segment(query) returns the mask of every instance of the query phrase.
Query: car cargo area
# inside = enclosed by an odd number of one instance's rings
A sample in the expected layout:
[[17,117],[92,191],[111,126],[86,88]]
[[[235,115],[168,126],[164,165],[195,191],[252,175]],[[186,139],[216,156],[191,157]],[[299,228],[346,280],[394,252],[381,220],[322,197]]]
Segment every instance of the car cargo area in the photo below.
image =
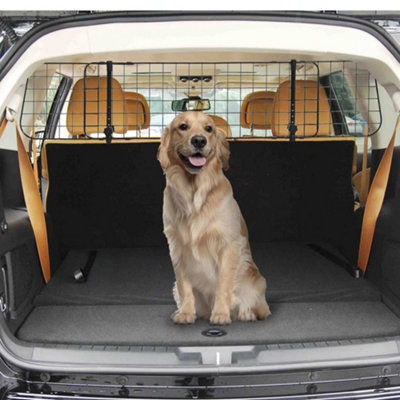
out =
[[154,346],[275,344],[349,340],[395,336],[400,333],[400,319],[382,302],[380,292],[366,281],[354,278],[341,268],[305,244],[291,243],[270,243],[253,245],[253,256],[263,275],[267,277],[268,286],[267,295],[272,314],[267,320],[250,323],[236,322],[229,326],[219,327],[227,333],[219,338],[201,334],[211,327],[207,321],[196,321],[194,325],[176,325],[168,318],[175,308],[172,296],[173,273],[167,249],[163,247],[153,247],[130,249],[106,249],[98,252],[86,283],[74,283],[73,274],[75,269],[84,265],[88,256],[88,251],[71,251],[51,281],[34,301],[34,308],[17,333],[18,339],[38,343],[50,343],[129,346]]
[[[376,134],[382,124],[377,84],[368,71],[349,61],[290,61],[285,62],[243,63],[47,63],[27,81],[20,126],[26,136],[37,126],[42,127],[37,136],[39,162],[48,233],[52,276],[48,284],[43,285],[27,216],[21,209],[15,220],[9,218],[10,231],[26,234],[28,238],[9,246],[6,261],[12,278],[10,288],[16,299],[10,306],[9,329],[20,342],[57,348],[65,345],[122,348],[175,346],[240,345],[312,346],[371,342],[400,335],[400,304],[373,273],[362,278],[356,267],[363,212],[352,178],[360,171],[361,154],[355,137]],[[162,130],[178,112],[171,110],[172,100],[182,100],[186,95],[188,103],[208,102],[211,108],[206,110],[226,136],[231,154],[226,174],[247,225],[254,261],[267,282],[266,298],[273,314],[264,321],[232,323],[226,326],[214,326],[203,319],[191,325],[175,325],[169,317],[176,309],[172,293],[174,275],[162,222],[163,191],[166,183],[157,155]],[[367,104],[367,122],[357,107]],[[40,121],[28,120],[40,110]],[[82,269],[86,275],[84,280],[75,279]],[[338,104],[345,95],[351,98]],[[15,159],[13,171],[18,169]]]
[[[47,206],[56,237],[60,238],[60,254],[66,254],[51,280],[34,299],[32,310],[16,333],[17,338],[32,343],[128,346],[152,346],[273,344],[340,341],[397,336],[400,332],[400,318],[383,301],[381,292],[367,280],[353,277],[350,265],[354,232],[353,200],[349,179],[342,179],[344,171],[351,169],[354,142],[345,140],[329,143],[308,142],[282,143],[258,140],[249,142],[231,142],[230,168],[227,173],[248,226],[254,260],[267,281],[267,298],[273,314],[265,321],[251,322],[235,322],[229,326],[218,327],[227,333],[222,336],[206,336],[204,332],[213,327],[206,321],[196,321],[194,325],[175,325],[169,317],[175,308],[172,292],[174,278],[166,241],[162,234],[162,194],[165,182],[156,157],[158,143],[99,143],[85,144],[48,142],[45,148],[50,179]],[[88,262],[92,264],[86,282],[77,282],[74,278],[75,271],[84,268]],[[122,183],[114,177],[121,171],[135,171]],[[291,181],[284,178],[292,164],[302,165],[293,172]],[[338,164],[336,154],[342,152],[342,161]],[[104,247],[106,243],[113,243],[113,248]],[[312,162],[308,161],[311,153],[315,154]],[[322,192],[326,201],[319,201]],[[265,207],[265,204],[285,206]],[[73,167],[67,163],[73,158]],[[306,184],[307,192],[300,190]],[[289,152],[291,157],[281,158]],[[312,171],[317,163],[318,171]]]

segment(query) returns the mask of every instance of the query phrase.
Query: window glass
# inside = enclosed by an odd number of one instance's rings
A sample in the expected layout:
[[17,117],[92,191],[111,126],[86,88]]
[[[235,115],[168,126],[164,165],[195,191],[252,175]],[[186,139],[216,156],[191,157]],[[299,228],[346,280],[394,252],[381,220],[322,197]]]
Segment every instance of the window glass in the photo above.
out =
[[[250,129],[240,128],[240,110],[242,102],[245,96],[253,91],[252,87],[247,89],[241,88],[217,88],[207,93],[203,93],[200,97],[209,99],[210,103],[210,109],[206,111],[207,114],[216,115],[226,120],[231,129],[233,137],[239,137],[245,135],[251,134]],[[138,89],[138,92],[147,99],[151,113],[149,128],[140,132],[140,137],[160,137],[164,128],[173,120],[177,113],[172,110],[172,101],[178,99],[184,98],[186,93],[179,93],[169,90],[150,88],[152,89]],[[258,130],[253,134],[269,136],[273,136],[271,130]],[[137,137],[137,131],[130,131],[127,135]]]
[[41,76],[40,74],[36,74],[29,78],[27,82],[24,101],[21,118],[21,128],[24,133],[29,136],[42,137],[45,129],[47,120],[58,89],[63,78],[60,74],[55,73],[50,76]]
[[351,90],[348,82],[345,76],[342,72],[338,72],[330,75],[330,81],[333,88],[335,92],[337,99],[340,104],[345,120],[349,135],[350,134],[356,136],[364,134],[365,125],[365,121],[358,109],[356,103],[354,96]]
[[[356,141],[358,153],[363,153],[364,143],[365,120],[361,114],[357,106],[356,101],[352,92],[349,84],[343,72],[338,72],[330,75],[330,80],[331,84],[341,108],[346,125],[348,134],[356,137]],[[369,136],[368,141],[368,149],[371,150],[371,140]]]

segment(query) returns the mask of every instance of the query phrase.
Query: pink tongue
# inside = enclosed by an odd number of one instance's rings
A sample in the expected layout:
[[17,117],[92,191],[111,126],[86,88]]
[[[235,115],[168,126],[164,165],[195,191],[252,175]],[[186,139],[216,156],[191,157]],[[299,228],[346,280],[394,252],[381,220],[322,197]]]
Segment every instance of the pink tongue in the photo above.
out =
[[206,158],[201,156],[200,157],[196,157],[190,156],[189,159],[190,163],[194,166],[198,166],[196,167],[203,166],[206,162]]

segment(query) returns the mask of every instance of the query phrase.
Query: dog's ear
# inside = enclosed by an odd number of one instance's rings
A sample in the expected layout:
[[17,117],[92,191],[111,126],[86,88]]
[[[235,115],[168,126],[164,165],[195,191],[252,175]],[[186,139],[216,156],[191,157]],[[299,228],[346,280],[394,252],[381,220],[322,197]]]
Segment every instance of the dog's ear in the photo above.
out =
[[222,164],[223,169],[226,170],[229,168],[229,159],[230,155],[229,144],[225,136],[221,131],[217,129],[216,134],[217,132],[217,156],[221,162]]
[[161,139],[161,142],[158,151],[158,155],[157,157],[163,170],[165,171],[170,165],[171,163],[168,155],[168,151],[170,142],[170,130],[169,126],[164,129]]

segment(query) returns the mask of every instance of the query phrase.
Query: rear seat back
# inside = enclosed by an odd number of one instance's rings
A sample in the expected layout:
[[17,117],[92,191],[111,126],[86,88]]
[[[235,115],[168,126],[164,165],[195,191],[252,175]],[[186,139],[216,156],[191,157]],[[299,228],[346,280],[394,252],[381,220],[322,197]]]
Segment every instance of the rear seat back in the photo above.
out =
[[[109,145],[99,141],[75,141],[71,144],[48,141],[45,145],[49,182],[47,198],[47,211],[52,219],[63,249],[151,246],[165,245],[162,222],[162,203],[165,180],[156,157],[159,142],[127,141],[122,142],[116,141]],[[352,237],[353,215],[353,195],[351,183],[351,173],[354,145],[353,140],[299,141],[295,143],[273,140],[230,141],[231,154],[230,167],[226,174],[231,182],[236,198],[248,225],[251,240],[255,242],[279,241],[328,242],[342,248],[347,246]]]
[[[97,133],[103,133],[107,125],[107,77],[86,77],[88,78],[78,80],[73,87],[67,110],[67,128],[70,134],[74,136],[82,136],[86,134]],[[119,83],[116,79],[112,79],[112,122],[115,133],[126,133],[127,127],[124,93]]]
[[225,137],[232,137],[232,132],[230,127],[227,121],[223,118],[219,116],[215,115],[208,114],[208,116],[212,118],[218,130],[219,130],[223,133]]
[[[333,130],[332,121],[329,103],[324,88],[315,81],[307,80],[296,80],[295,85],[295,123],[298,129],[295,136],[330,136]],[[272,124],[272,132],[274,136],[288,136],[288,124],[290,123],[291,105],[291,81],[285,81],[279,87],[276,93],[274,101]]]
[[150,113],[148,104],[144,96],[138,93],[134,92],[125,92],[125,101],[127,125],[128,130],[139,130],[148,129],[150,122]]
[[242,128],[251,129],[251,131],[256,130],[262,130],[271,129],[273,114],[273,107],[275,95],[275,92],[271,91],[258,91],[249,94],[245,97],[241,105],[240,116],[240,124]]
[[[332,137],[333,127],[329,103],[324,89],[317,82],[308,80],[297,80],[295,96],[295,123],[298,129],[295,136],[304,137],[293,142],[288,142],[291,104],[291,81],[286,81],[280,85],[271,102],[269,92],[257,92],[249,94],[245,99],[241,108],[241,125],[246,128],[252,120],[254,129],[271,129],[274,138],[256,140],[264,143],[254,143],[252,139],[241,139],[239,154],[241,159],[234,160],[236,143],[231,144],[231,168],[227,174],[232,181],[233,187],[238,189],[235,193],[249,227],[253,241],[281,241],[328,242],[335,245],[351,258],[354,241],[354,198],[351,179],[357,159],[354,137]],[[252,114],[256,109],[249,106],[258,102],[258,112]],[[253,190],[243,190],[243,188],[253,188]],[[264,117],[260,116],[264,109]]]
[[159,144],[157,140],[145,142],[139,140],[115,141],[111,144],[96,140],[70,140],[68,141],[49,141],[45,143],[46,160],[49,179],[49,184],[46,201],[46,210],[51,218],[57,234],[62,252],[73,249],[156,246],[165,244],[162,223],[162,202],[165,180],[156,157]]
[[354,141],[347,138],[326,140],[300,140],[293,143],[287,140],[265,139],[250,139],[246,141],[235,141],[230,144],[231,156],[230,167],[226,174],[231,182],[235,196],[247,223],[251,241],[256,242],[283,241],[293,241],[309,243],[328,242],[347,253],[353,238],[354,216],[353,212],[354,202],[351,180],[354,146]]
[[[231,153],[230,168],[227,172],[237,200],[247,223],[252,242],[282,241],[299,241],[308,243],[329,242],[346,252],[346,248],[351,246],[353,234],[353,194],[351,182],[354,142],[351,138],[318,137],[301,139],[293,143],[287,139],[271,138],[259,138],[231,140]],[[49,186],[47,197],[47,211],[51,217],[59,238],[62,250],[81,248],[132,247],[166,245],[162,224],[162,203],[165,181],[156,157],[159,140],[116,140],[108,145],[103,141],[87,140],[45,141],[43,156],[43,168],[48,170]],[[299,132],[311,133],[307,128],[309,117],[315,133],[315,121],[329,121],[329,116],[322,117],[313,111],[306,114]],[[284,119],[281,113],[270,117],[273,132],[288,135],[281,130],[279,122]],[[290,99],[281,94],[286,84],[278,92],[281,110]],[[307,111],[313,102],[299,97],[297,102],[307,103]],[[270,123],[264,116],[258,123],[264,127]],[[326,113],[325,107],[319,107],[318,114]],[[327,134],[328,130],[318,128],[318,133]],[[295,104],[299,114],[302,109]]]

